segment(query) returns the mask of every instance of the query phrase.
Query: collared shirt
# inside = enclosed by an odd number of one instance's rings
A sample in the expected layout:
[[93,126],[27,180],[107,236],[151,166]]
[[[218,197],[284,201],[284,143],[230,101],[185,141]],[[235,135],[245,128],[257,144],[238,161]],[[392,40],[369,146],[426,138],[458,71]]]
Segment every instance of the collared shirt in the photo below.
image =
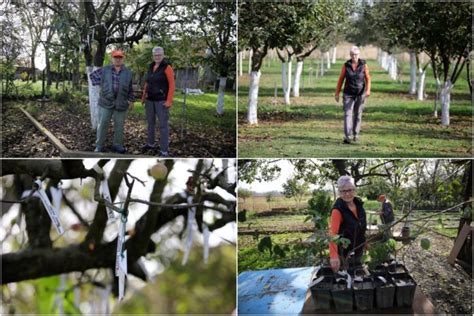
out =
[[[113,66],[112,71],[112,84],[115,95],[117,95],[119,87],[120,78],[120,74],[123,69],[123,64],[118,72],[117,72]],[[98,68],[89,75],[91,81],[93,86],[95,86],[100,85],[101,81],[102,73],[102,68]],[[136,99],[133,93],[133,87],[132,82],[131,80],[129,87],[128,95],[128,99],[131,103],[132,102]]]

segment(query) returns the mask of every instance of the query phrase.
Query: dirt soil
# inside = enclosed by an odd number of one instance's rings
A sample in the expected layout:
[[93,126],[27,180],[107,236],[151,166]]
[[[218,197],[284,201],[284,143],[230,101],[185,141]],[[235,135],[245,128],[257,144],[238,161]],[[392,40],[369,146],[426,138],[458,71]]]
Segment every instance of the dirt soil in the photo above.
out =
[[419,241],[415,241],[409,246],[403,248],[397,256],[399,262],[404,257],[404,263],[410,273],[420,287],[422,291],[434,305],[438,313],[457,314],[467,314],[472,315],[472,306],[473,302],[472,293],[472,278],[458,265],[452,266],[447,262],[447,258],[454,244],[454,239],[442,236],[436,233],[428,232],[421,237],[430,239],[432,245],[428,251],[421,248]]
[[[95,132],[91,127],[89,114],[86,108],[80,109],[55,103],[49,103],[37,106],[30,102],[26,110],[59,139],[68,149],[76,151],[93,151],[95,147]],[[18,103],[6,101],[2,107],[2,129],[1,133],[2,147],[2,157],[59,157],[60,153],[30,122],[18,108]],[[178,127],[170,125],[170,157],[235,157],[236,145],[235,133],[230,133],[208,126],[189,126],[184,138],[181,140],[181,131]],[[132,114],[127,117],[125,125],[124,145],[128,154],[156,156],[160,153],[158,149],[142,152],[141,147],[146,141],[146,125],[145,118],[140,115]],[[106,151],[110,152],[113,128],[113,123],[111,122],[105,146]],[[157,131],[157,139],[160,132]]]

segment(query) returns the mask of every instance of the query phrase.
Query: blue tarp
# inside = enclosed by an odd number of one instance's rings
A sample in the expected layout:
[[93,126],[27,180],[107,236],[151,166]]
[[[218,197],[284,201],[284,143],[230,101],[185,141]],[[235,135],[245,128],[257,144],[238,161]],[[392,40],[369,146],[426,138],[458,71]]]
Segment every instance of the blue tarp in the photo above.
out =
[[300,268],[276,269],[257,271],[249,271],[241,273],[238,278],[238,314],[274,314],[297,315],[301,313],[304,305],[307,291],[311,278],[314,267],[304,267]]

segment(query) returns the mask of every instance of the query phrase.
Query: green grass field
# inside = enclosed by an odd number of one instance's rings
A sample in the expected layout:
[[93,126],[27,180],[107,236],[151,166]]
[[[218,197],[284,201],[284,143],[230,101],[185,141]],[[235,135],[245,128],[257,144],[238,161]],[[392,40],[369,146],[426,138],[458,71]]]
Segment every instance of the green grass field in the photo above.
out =
[[259,126],[251,126],[246,123],[248,92],[248,74],[239,78],[239,97],[238,102],[239,124],[239,157],[365,157],[472,157],[472,107],[465,73],[461,74],[453,89],[450,108],[451,126],[445,127],[440,124],[440,111],[437,119],[433,115],[435,83],[430,69],[427,73],[427,88],[428,100],[418,102],[415,97],[408,94],[409,81],[407,64],[403,65],[402,83],[390,79],[387,73],[373,60],[368,61],[372,79],[372,94],[366,103],[362,121],[361,139],[359,143],[347,145],[343,144],[343,117],[342,102],[336,103],[334,99],[335,88],[343,61],[339,59],[323,77],[309,77],[310,68],[317,69],[315,60],[305,62],[300,97],[291,99],[291,105],[284,105],[281,88],[278,88],[278,98],[274,99],[274,86],[281,87],[281,66],[280,60],[267,60],[262,68],[258,102]]
[[[217,93],[206,93],[202,95],[188,95],[186,99],[186,108],[183,112],[183,107],[184,95],[177,91],[175,93],[173,106],[171,110],[171,123],[176,126],[179,126],[184,118],[192,127],[213,128],[221,129],[226,132],[233,132],[236,130],[235,109],[235,97],[233,92],[226,92],[224,99],[224,117],[214,117],[216,107],[217,97]],[[16,79],[14,83],[20,96],[27,97],[39,96],[42,92],[42,81],[39,80],[34,83],[30,82],[28,83]],[[87,86],[82,85],[82,92],[78,91],[73,91],[70,82],[66,82],[65,87],[75,98],[79,98],[87,103]],[[144,107],[138,99],[134,104],[134,108],[132,113],[145,116]],[[57,90],[54,83],[47,94],[54,97],[63,91],[63,83],[61,82]]]

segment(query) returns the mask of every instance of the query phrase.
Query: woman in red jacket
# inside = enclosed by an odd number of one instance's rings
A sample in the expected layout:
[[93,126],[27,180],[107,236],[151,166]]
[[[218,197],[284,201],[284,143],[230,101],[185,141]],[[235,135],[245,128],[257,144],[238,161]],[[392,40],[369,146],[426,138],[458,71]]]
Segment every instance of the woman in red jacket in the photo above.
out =
[[352,266],[357,266],[361,265],[361,260],[365,245],[366,219],[366,215],[362,200],[355,195],[356,189],[353,178],[349,176],[341,176],[337,182],[339,197],[335,202],[332,209],[329,234],[332,236],[340,235],[338,236],[349,239],[350,243],[347,247],[338,246],[335,242],[329,242],[330,262],[331,268],[335,271],[339,270],[341,266],[341,259],[348,259],[348,263]]
[[344,132],[345,136],[343,140],[345,144],[350,144],[352,140],[358,142],[361,125],[362,114],[366,98],[370,95],[371,85],[371,79],[369,73],[368,67],[365,60],[359,59],[360,51],[358,47],[353,46],[350,51],[351,59],[347,61],[342,67],[336,90],[335,97],[336,102],[339,102],[339,96],[343,82],[345,81],[343,93],[344,123]]
[[141,148],[144,150],[155,149],[155,128],[156,116],[158,117],[160,128],[160,156],[169,157],[168,145],[169,147],[169,110],[172,106],[175,87],[174,74],[172,67],[164,59],[164,51],[162,47],[155,47],[152,51],[154,61],[149,66],[143,91],[142,98],[142,103],[145,103],[145,107],[147,120],[147,143]]

